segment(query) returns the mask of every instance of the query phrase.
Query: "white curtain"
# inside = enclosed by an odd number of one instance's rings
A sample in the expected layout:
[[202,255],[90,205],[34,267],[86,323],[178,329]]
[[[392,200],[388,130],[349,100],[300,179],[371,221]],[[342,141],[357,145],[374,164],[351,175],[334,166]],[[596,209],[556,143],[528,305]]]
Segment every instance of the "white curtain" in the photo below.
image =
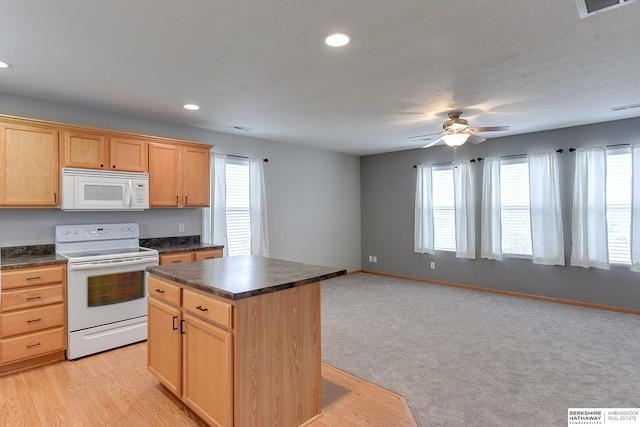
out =
[[592,267],[609,269],[606,205],[606,149],[602,147],[587,147],[576,149],[572,221],[572,243],[571,266]]
[[223,253],[226,257],[228,244],[227,239],[226,209],[226,182],[225,175],[226,155],[215,153],[211,153],[210,158],[210,174],[211,178],[210,185],[210,208],[203,208],[202,241],[209,243],[224,245]]
[[632,166],[632,201],[631,224],[631,271],[640,272],[640,144],[631,144]]
[[560,192],[557,156],[555,152],[532,154],[528,156],[529,168],[530,216],[533,264],[556,265],[565,265],[563,231],[560,198]]
[[475,242],[475,183],[472,167],[468,161],[463,163],[453,163],[455,207],[456,241],[456,258],[476,259]]
[[267,222],[267,210],[265,186],[264,182],[263,159],[250,159],[249,164],[249,180],[250,202],[251,243],[251,254],[267,257],[269,256],[269,246]]
[[423,253],[434,254],[434,240],[433,217],[432,194],[432,167],[424,165],[418,165],[416,169],[417,170],[416,181],[414,230],[414,252],[419,253]]
[[481,215],[481,257],[496,260],[503,260],[502,252],[501,217],[500,178],[500,158],[484,158],[482,190]]

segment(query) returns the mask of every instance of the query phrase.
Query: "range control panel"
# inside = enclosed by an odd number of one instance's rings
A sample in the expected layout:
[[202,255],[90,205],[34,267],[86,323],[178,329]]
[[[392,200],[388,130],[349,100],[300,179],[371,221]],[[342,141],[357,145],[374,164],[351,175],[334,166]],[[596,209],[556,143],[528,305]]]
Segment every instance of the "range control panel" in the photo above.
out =
[[76,242],[102,240],[137,238],[139,237],[139,225],[136,223],[123,223],[119,224],[96,224],[74,225],[64,225],[56,226],[55,232],[56,236],[56,242]]

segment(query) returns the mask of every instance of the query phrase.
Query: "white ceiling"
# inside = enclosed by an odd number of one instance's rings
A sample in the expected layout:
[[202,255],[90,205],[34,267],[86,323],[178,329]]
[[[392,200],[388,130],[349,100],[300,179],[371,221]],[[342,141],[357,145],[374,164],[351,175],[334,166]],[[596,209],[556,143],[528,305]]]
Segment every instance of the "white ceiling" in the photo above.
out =
[[[511,125],[511,131],[482,136],[495,137],[640,116],[640,108],[613,113],[609,108],[640,102],[640,2],[580,20],[575,0],[514,1],[510,0],[134,0],[81,1],[71,0],[0,0],[0,58],[14,66],[0,72],[0,91],[223,131],[360,155],[416,148],[424,144],[406,137],[439,131],[448,111],[461,109],[472,126]],[[337,31],[348,32],[353,42],[341,50],[323,45],[324,35]],[[196,113],[181,108],[187,102],[202,106]],[[249,128],[251,132],[235,130],[234,126]]]

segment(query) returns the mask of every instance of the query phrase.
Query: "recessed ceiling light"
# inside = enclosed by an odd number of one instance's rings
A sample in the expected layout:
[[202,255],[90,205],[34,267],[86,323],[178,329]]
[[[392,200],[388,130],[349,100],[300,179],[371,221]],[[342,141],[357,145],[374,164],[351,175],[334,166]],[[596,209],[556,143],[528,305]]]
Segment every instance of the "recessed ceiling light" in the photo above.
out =
[[10,63],[6,62],[0,60],[0,69],[5,69],[10,68],[13,66]]
[[182,107],[188,110],[198,110],[201,108],[197,105],[193,104],[186,104]]
[[335,33],[329,35],[325,37],[325,43],[330,46],[333,47],[339,47],[344,46],[350,42],[350,39],[348,35],[341,33]]

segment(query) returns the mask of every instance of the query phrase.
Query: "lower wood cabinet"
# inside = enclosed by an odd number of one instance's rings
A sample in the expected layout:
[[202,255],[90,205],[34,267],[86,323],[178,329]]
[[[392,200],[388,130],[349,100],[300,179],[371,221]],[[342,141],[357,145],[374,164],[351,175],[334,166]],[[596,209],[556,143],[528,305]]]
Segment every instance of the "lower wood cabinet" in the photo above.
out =
[[58,359],[63,359],[66,346],[66,310],[65,306],[66,284],[66,265],[47,266],[2,270],[2,289],[0,310],[0,371],[10,370],[11,365],[24,362],[21,367],[27,366],[29,360],[58,352]]
[[233,351],[232,332],[217,326],[209,319],[190,314],[187,310],[199,311],[206,314],[212,304],[216,306],[220,312],[220,305],[224,305],[229,314],[232,310],[231,305],[198,294],[198,305],[194,307],[182,303],[184,295],[191,292],[149,275],[148,282],[149,291],[148,314],[148,369],[163,385],[178,397],[197,414],[210,425],[225,427],[233,425]]
[[206,250],[201,250],[193,252],[184,252],[160,255],[159,264],[161,265],[181,263],[191,262],[204,260],[214,258],[219,258],[223,256],[223,249],[208,249]]
[[148,278],[148,369],[163,385],[180,399],[209,425],[224,427],[232,426],[241,427],[264,426],[293,427],[307,424],[321,414],[320,329],[320,283],[315,283],[236,300],[224,299],[151,274]]

